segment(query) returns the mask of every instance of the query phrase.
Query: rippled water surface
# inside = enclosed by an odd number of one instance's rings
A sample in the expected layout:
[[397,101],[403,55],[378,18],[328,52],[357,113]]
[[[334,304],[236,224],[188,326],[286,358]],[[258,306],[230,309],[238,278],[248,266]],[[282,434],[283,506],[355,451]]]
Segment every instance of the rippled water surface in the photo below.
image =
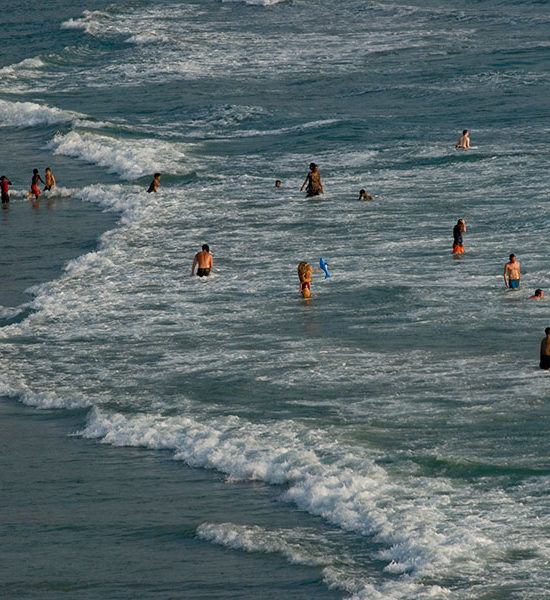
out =
[[[549,286],[548,114],[550,16],[545,2],[377,2],[308,0],[66,2],[59,0],[46,23],[37,17],[38,7],[13,4],[0,40],[16,39],[0,60],[0,126],[5,142],[1,168],[12,180],[12,205],[0,223],[11,249],[30,264],[37,247],[17,242],[16,220],[32,240],[31,219],[38,219],[37,240],[49,239],[44,226],[56,228],[52,204],[63,213],[77,211],[52,247],[74,240],[61,273],[58,257],[38,253],[45,266],[24,301],[13,292],[0,308],[2,349],[15,367],[0,374],[0,393],[70,420],[79,437],[111,445],[163,450],[192,468],[212,469],[228,483],[200,479],[206,494],[221,487],[218,512],[195,504],[193,539],[205,548],[225,548],[219,559],[233,587],[215,597],[259,598],[258,591],[234,586],[238,572],[258,568],[257,558],[314,568],[328,598],[415,600],[426,598],[543,600],[550,584],[548,417],[549,379],[538,367],[538,344],[550,320],[547,302],[526,301],[535,288]],[[42,200],[38,212],[27,205],[27,181],[33,166],[52,166],[60,187]],[[315,272],[310,302],[299,298],[296,268],[302,259],[316,265],[321,255],[329,262],[330,280]],[[207,242],[214,254],[214,271],[208,279],[189,278],[192,257]],[[310,161],[318,163],[326,194],[307,200],[299,191]],[[501,271],[511,251],[521,260],[523,288],[515,293],[504,288]],[[202,598],[204,583],[185,590],[172,580],[167,590],[146,588],[150,596]],[[457,261],[451,256],[452,228],[458,218],[466,218],[465,256]],[[471,131],[472,149],[458,152],[453,145],[465,126]],[[269,597],[305,597],[317,594],[293,585]],[[263,512],[245,511],[235,482],[248,487],[245,496]],[[155,170],[163,173],[158,195],[144,193]],[[94,213],[99,242],[91,248],[89,220]],[[122,472],[132,472],[134,458],[121,452]],[[373,202],[357,201],[361,187],[374,196]],[[13,271],[4,260],[5,278],[13,286]],[[161,482],[156,510],[164,510]],[[269,502],[278,501],[270,521]]]

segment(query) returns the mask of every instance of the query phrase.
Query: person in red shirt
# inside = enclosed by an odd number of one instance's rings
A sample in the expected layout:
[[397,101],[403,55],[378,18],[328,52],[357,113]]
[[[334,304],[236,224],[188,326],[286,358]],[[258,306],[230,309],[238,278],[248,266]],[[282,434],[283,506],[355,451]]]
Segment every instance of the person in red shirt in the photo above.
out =
[[6,176],[2,175],[0,178],[0,185],[1,199],[2,205],[6,205],[9,203],[10,199],[8,187],[12,183]]

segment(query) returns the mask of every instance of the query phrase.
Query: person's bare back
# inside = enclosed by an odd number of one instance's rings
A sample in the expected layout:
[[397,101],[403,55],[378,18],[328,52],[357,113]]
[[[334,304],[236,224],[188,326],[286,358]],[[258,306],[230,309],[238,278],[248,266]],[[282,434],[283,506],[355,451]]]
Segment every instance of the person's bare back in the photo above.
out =
[[470,147],[469,133],[468,130],[463,130],[463,133],[455,145],[456,148],[463,149],[469,149]]
[[206,243],[202,245],[202,250],[195,255],[192,266],[191,272],[191,276],[195,276],[195,269],[197,266],[197,276],[201,277],[208,276],[213,268],[213,256],[209,251],[209,247]]

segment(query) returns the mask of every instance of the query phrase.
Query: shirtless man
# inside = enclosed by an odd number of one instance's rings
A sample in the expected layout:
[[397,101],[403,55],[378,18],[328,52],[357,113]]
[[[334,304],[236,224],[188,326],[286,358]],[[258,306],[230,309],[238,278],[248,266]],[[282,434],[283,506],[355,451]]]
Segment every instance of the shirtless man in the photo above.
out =
[[147,191],[149,193],[153,192],[156,193],[160,185],[160,183],[161,173],[154,173],[154,178],[150,184],[150,185]]
[[209,251],[209,246],[206,244],[202,244],[202,251],[198,252],[195,256],[193,262],[191,272],[191,276],[195,276],[195,267],[198,266],[197,272],[197,276],[201,277],[208,276],[213,267],[213,259],[212,255]]
[[547,327],[545,330],[546,337],[542,339],[541,343],[540,354],[540,368],[546,370],[550,369],[550,327]]
[[516,289],[520,288],[521,281],[520,268],[520,263],[516,259],[515,255],[511,254],[509,257],[509,262],[505,264],[504,271],[504,280],[505,286],[511,289]]
[[543,290],[539,288],[535,290],[534,295],[531,296],[527,299],[530,300],[540,300],[545,299],[545,296]]
[[50,191],[56,188],[56,181],[54,176],[51,170],[51,168],[46,168],[45,171],[45,180],[44,185],[45,183],[44,191]]
[[40,191],[38,187],[38,181],[45,183],[40,176],[37,168],[33,169],[33,174],[31,182],[31,188],[29,192],[29,198],[35,197],[35,199],[39,199]]
[[461,254],[465,252],[463,244],[463,238],[462,234],[466,231],[465,219],[459,219],[453,229],[453,239],[454,237],[452,253],[455,254]]
[[283,183],[279,180],[276,180],[275,183],[275,187],[277,188],[281,188],[282,184]]
[[455,145],[455,148],[464,149],[470,149],[469,131],[466,129],[464,129],[462,135],[459,139]]
[[359,193],[359,200],[373,200],[373,197],[364,190],[366,189],[361,189]]

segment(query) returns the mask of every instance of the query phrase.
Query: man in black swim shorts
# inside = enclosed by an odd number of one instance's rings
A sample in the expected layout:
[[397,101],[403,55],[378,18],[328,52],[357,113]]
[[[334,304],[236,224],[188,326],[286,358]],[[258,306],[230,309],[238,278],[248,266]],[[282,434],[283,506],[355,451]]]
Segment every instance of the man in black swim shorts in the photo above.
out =
[[195,267],[197,267],[197,276],[201,277],[208,276],[213,267],[213,259],[212,255],[209,251],[209,246],[203,243],[201,252],[197,253],[194,258],[191,271],[191,276],[195,276]]

